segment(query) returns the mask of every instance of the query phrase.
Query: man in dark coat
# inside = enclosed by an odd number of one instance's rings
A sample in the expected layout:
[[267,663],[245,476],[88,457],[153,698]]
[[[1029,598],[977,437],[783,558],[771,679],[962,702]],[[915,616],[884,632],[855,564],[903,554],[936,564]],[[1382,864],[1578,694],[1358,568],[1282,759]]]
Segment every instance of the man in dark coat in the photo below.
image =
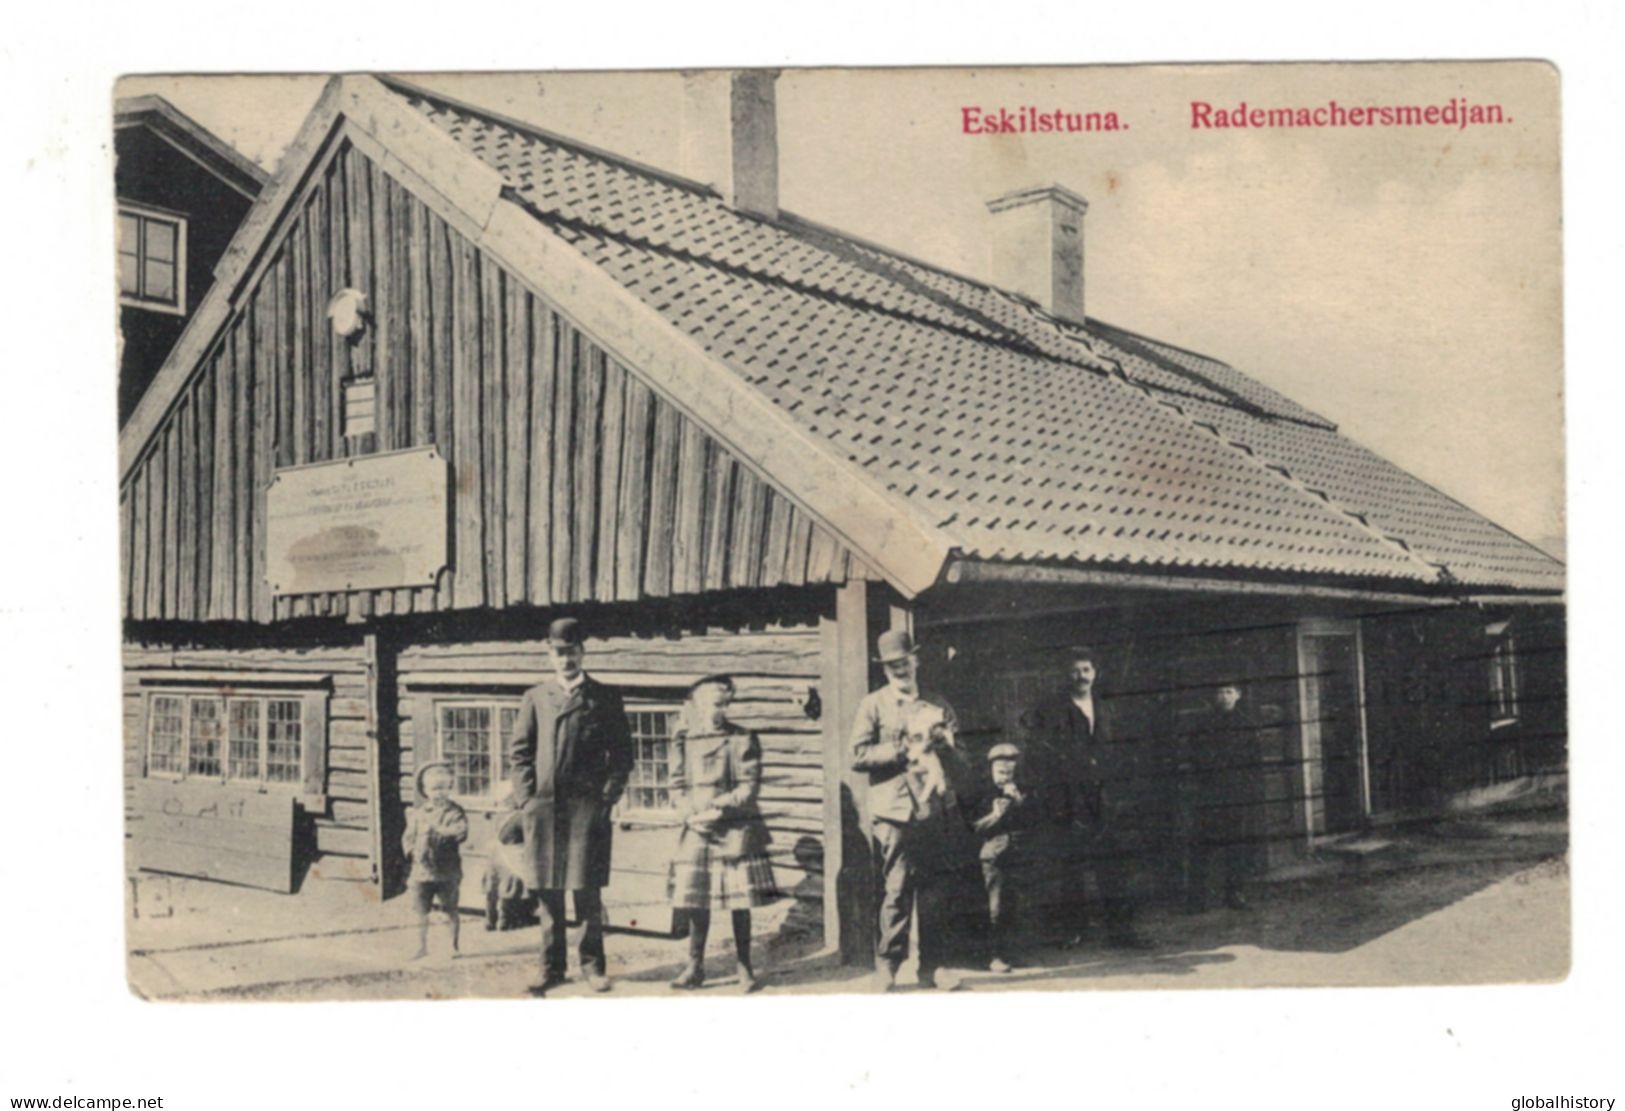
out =
[[609,883],[612,834],[611,811],[625,789],[634,761],[630,731],[620,694],[593,679],[582,668],[584,645],[578,622],[562,617],[551,624],[547,638],[556,674],[526,691],[515,727],[512,754],[514,794],[520,805],[523,848],[537,880],[542,948],[542,979],[532,987],[539,994],[564,980],[567,950],[564,909],[564,892],[573,891],[575,909],[584,926],[579,950],[582,973],[594,991],[607,991],[600,889]]
[[1073,919],[1067,932],[1075,941],[1081,932],[1084,873],[1092,871],[1099,891],[1108,944],[1115,948],[1146,949],[1152,946],[1134,927],[1133,884],[1143,852],[1154,772],[1141,742],[1118,733],[1112,705],[1097,697],[1096,685],[1102,671],[1095,651],[1087,646],[1070,649],[1067,688],[1031,709],[1021,720],[1028,734],[1027,749],[1040,806],[1047,829],[1047,866],[1060,874],[1050,876],[1067,891],[1066,906],[1057,909]]
[[1181,794],[1189,840],[1186,908],[1194,913],[1205,909],[1211,874],[1219,874],[1226,905],[1236,910],[1246,908],[1245,886],[1262,831],[1262,780],[1257,723],[1249,707],[1244,705],[1241,684],[1226,681],[1216,688],[1212,700],[1190,722],[1183,739],[1181,765],[1183,784]]

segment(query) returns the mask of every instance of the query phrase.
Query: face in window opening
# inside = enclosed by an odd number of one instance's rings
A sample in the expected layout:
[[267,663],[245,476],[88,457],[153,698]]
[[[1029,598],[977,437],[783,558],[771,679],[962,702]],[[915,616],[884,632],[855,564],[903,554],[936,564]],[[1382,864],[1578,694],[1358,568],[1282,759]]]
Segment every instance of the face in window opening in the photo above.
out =
[[714,681],[700,684],[694,690],[690,697],[695,722],[703,726],[720,727],[726,722],[727,709],[735,697],[732,682]]
[[1069,673],[1070,690],[1074,699],[1081,699],[1089,696],[1098,676],[1097,668],[1093,660],[1083,656],[1071,662]]
[[584,651],[582,645],[551,643],[548,650],[551,662],[558,677],[566,683],[572,682],[581,674]]
[[1225,712],[1234,711],[1239,704],[1242,694],[1239,686],[1235,684],[1226,684],[1216,688],[1215,699],[1219,709]]
[[449,769],[438,768],[429,771],[424,777],[424,787],[425,795],[431,803],[437,805],[450,798],[454,785],[453,777]]

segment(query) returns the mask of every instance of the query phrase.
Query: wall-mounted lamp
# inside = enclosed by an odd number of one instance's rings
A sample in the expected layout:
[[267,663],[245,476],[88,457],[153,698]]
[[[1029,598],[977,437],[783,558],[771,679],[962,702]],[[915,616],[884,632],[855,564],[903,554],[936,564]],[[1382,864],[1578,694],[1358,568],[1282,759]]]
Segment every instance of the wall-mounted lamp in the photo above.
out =
[[333,295],[328,304],[326,314],[336,335],[342,338],[353,339],[365,329],[368,319],[365,309],[367,295],[353,288],[345,288]]

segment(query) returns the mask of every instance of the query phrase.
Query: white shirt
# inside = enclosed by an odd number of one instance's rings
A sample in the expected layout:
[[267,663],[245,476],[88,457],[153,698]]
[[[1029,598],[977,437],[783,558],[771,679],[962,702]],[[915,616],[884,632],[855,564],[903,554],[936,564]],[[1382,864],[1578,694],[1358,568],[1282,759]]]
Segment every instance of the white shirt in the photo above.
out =
[[1090,725],[1091,733],[1095,726],[1095,708],[1092,692],[1082,698],[1073,698],[1072,702],[1086,718]]
[[576,676],[573,680],[567,681],[555,673],[555,678],[557,678],[566,693],[574,693],[582,684],[586,678],[586,674],[584,670],[578,672]]

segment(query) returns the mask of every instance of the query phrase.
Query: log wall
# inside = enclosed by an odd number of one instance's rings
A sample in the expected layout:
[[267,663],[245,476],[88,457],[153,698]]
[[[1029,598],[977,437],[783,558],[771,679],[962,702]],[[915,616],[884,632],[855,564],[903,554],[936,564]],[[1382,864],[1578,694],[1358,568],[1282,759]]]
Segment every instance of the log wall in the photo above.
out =
[[[683,701],[688,683],[705,674],[724,672],[736,675],[736,697],[730,717],[759,734],[764,756],[761,807],[772,837],[770,852],[780,889],[810,903],[822,900],[823,837],[822,727],[804,712],[809,692],[819,684],[819,639],[815,626],[732,632],[720,629],[679,637],[617,636],[589,641],[587,669],[628,693],[672,707]],[[433,713],[435,699],[484,696],[517,702],[525,688],[552,675],[544,641],[423,642],[402,648],[398,665],[402,746],[398,793],[387,802],[402,809],[411,803],[416,762],[411,737],[418,734],[417,714]],[[676,837],[676,824],[655,822],[656,832],[642,837],[631,828],[651,825],[641,818],[618,832],[610,901],[612,914],[628,900],[616,899],[617,889],[644,893],[653,905],[646,921],[662,922],[665,872]],[[470,856],[479,860],[493,813],[476,814]],[[464,869],[477,876],[478,864]]]
[[[145,773],[146,699],[151,691],[167,689],[210,690],[250,682],[273,687],[280,679],[295,687],[319,682],[328,692],[324,793],[317,795],[301,791],[296,800],[311,822],[316,852],[365,860],[369,854],[368,811],[371,798],[368,769],[367,685],[363,654],[358,637],[355,644],[287,648],[283,647],[192,647],[134,642],[125,644],[123,678],[125,783],[128,792]],[[225,793],[242,788],[221,787]]]

